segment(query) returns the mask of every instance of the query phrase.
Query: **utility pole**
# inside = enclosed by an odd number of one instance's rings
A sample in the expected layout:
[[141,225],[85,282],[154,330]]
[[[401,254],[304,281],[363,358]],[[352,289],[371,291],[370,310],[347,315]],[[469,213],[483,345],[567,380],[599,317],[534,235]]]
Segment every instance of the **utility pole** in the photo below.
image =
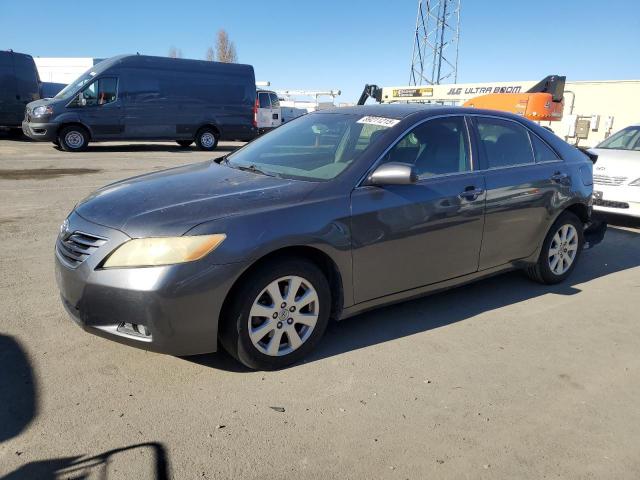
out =
[[457,79],[458,49],[460,29],[460,0],[418,0],[418,7],[413,46],[411,69],[409,85],[438,84],[448,81],[455,83]]

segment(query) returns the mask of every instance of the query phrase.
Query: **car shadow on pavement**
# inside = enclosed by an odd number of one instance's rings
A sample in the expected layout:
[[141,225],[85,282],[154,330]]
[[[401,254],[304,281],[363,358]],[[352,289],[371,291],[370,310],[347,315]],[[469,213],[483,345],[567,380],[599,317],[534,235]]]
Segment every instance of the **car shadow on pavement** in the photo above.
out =
[[0,444],[20,434],[31,422],[37,414],[37,397],[34,376],[26,353],[19,343],[12,337],[0,334]]
[[374,310],[343,321],[331,324],[322,342],[306,361],[310,362],[437,328],[468,319],[477,315],[551,293],[559,295],[573,295],[581,293],[580,284],[621,271],[640,266],[640,233],[609,226],[603,243],[583,252],[573,273],[565,283],[550,286],[538,284],[526,278],[522,272],[514,271],[436,294]]
[[[1,480],[15,480],[38,479],[45,480],[97,478],[108,479],[110,466],[116,472],[120,463],[135,460],[136,464],[136,470],[140,475],[132,478],[148,478],[147,474],[141,470],[147,467],[145,462],[148,458],[153,474],[152,478],[159,480],[169,480],[169,464],[166,449],[163,444],[156,442],[147,442],[128,446],[107,451],[97,455],[89,457],[83,455],[40,460],[27,463],[5,476]],[[144,457],[141,461],[140,454],[148,449],[152,457]],[[135,458],[131,457],[135,450]]]

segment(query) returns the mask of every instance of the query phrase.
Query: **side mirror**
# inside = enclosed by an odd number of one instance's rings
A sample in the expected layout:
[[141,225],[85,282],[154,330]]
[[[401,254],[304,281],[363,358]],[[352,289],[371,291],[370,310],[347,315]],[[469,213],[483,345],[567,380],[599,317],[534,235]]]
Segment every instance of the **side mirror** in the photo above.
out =
[[78,100],[77,100],[79,105],[84,107],[86,104],[87,103],[85,98],[84,97],[82,92],[81,92],[79,93],[78,94]]
[[367,179],[366,184],[379,186],[390,185],[405,185],[414,184],[417,182],[418,178],[413,165],[405,163],[394,162],[390,162],[381,165],[372,172]]

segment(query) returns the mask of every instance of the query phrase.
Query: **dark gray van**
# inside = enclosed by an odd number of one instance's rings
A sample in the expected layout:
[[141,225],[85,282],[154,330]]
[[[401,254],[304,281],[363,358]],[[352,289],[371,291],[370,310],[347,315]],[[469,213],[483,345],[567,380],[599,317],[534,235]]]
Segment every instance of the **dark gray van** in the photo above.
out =
[[109,58],[95,65],[52,98],[29,103],[22,127],[25,134],[35,140],[52,141],[68,152],[84,150],[90,141],[137,140],[176,140],[182,147],[187,147],[195,141],[199,149],[214,150],[219,140],[251,140],[257,135],[253,109],[256,99],[255,78],[252,65],[245,65],[138,55],[124,55]]
[[10,51],[0,51],[0,127],[7,127],[13,132],[19,133],[21,124],[25,114],[25,108],[28,103],[40,98],[40,82],[37,70],[33,58],[29,55]]

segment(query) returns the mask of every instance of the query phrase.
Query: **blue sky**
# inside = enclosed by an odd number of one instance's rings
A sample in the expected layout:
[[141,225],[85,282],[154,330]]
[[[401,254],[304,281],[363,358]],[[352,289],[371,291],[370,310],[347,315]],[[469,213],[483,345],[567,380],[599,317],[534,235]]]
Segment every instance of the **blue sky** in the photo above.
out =
[[[395,85],[408,83],[417,0],[372,1],[349,0],[301,1],[216,1],[114,0],[94,2],[32,0],[28,3],[0,0],[0,50],[9,48],[36,56],[80,56],[105,57],[122,53],[167,54],[171,45],[181,49],[184,57],[203,59],[219,28],[225,28],[236,45],[239,61],[254,65],[257,80],[270,80],[273,88],[321,89],[338,88],[344,92],[338,101],[355,101],[365,83]],[[528,2],[517,0],[462,0],[458,82],[533,80],[552,73],[563,74],[572,79],[640,79],[640,0],[539,0]]]

